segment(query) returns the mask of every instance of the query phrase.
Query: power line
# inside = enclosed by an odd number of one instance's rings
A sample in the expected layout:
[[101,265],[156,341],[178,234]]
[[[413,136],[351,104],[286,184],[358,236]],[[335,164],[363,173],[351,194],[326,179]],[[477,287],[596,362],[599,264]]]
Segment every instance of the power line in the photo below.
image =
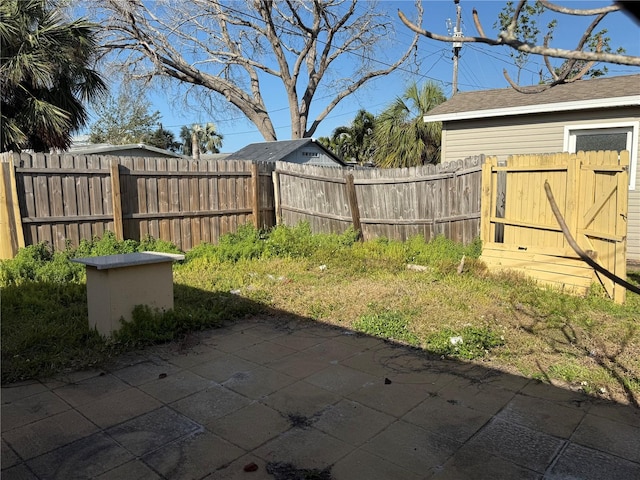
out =
[[[477,46],[469,44],[468,46],[470,49],[487,56],[504,63],[514,66],[513,60],[510,55],[506,54],[501,54],[497,52],[493,53],[489,53],[486,49],[478,48]],[[532,70],[528,68],[522,67],[521,70],[534,74],[538,74],[540,72]],[[507,57],[512,60],[501,58],[497,55],[502,55],[503,57]]]

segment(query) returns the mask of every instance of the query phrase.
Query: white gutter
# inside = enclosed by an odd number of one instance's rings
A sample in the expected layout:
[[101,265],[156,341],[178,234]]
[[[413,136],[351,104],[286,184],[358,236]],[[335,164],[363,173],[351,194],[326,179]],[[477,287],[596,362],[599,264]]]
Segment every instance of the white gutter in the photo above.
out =
[[535,113],[544,113],[566,111],[571,111],[604,108],[627,106],[640,106],[640,95],[634,95],[621,97],[553,103],[489,109],[434,115],[423,115],[423,122],[438,122],[484,118],[532,114]]

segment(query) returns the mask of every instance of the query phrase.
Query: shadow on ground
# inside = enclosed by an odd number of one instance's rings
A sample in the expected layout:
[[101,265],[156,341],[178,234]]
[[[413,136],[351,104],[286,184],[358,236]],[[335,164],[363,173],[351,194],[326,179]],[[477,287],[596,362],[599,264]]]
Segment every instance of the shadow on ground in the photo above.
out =
[[[209,479],[343,480],[362,479],[479,479],[640,478],[640,410],[472,363],[460,362],[267,307],[261,303],[231,294],[204,295],[200,290],[182,287],[176,289],[176,308],[206,316],[192,321],[193,331],[181,334],[180,339],[122,355],[99,369],[70,372],[58,377],[7,385],[2,388],[2,479],[89,478]],[[217,328],[198,328],[218,324]]]

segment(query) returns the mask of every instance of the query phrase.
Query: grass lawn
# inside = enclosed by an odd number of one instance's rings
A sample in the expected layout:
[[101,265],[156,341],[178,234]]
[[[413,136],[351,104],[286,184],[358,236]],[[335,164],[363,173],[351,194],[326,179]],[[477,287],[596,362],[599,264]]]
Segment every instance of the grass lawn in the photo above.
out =
[[[614,305],[596,285],[586,297],[575,297],[542,288],[517,275],[489,275],[478,260],[479,244],[464,247],[440,238],[428,244],[417,238],[404,243],[381,240],[358,244],[352,234],[312,236],[305,225],[293,228],[281,227],[267,234],[247,227],[221,240],[218,246],[203,245],[188,253],[185,263],[174,266],[175,310],[163,315],[141,308],[134,312],[134,321],[124,326],[116,338],[107,342],[88,328],[83,270],[68,261],[69,256],[123,252],[125,248],[107,238],[73,251],[54,255],[42,248],[0,266],[2,289],[2,383],[45,376],[67,369],[99,366],[112,356],[153,343],[180,339],[189,331],[212,328],[224,321],[260,314],[292,314],[420,347],[438,356],[447,356],[577,389],[625,403],[640,404],[640,296],[628,292],[626,305]],[[128,244],[125,249],[172,249],[167,244]],[[461,275],[456,271],[462,255],[466,255],[465,270]],[[640,271],[631,271],[628,279],[639,284]],[[428,267],[421,271],[406,268],[409,263]]]

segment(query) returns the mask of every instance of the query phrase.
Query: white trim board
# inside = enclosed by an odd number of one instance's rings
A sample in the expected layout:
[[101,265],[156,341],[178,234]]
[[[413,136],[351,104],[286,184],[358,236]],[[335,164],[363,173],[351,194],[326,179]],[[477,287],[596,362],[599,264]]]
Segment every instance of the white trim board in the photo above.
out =
[[563,151],[572,153],[576,152],[570,152],[570,139],[572,131],[599,130],[608,129],[631,129],[630,152],[629,179],[629,190],[635,190],[636,186],[636,176],[638,164],[638,149],[640,126],[640,122],[636,121],[628,121],[626,122],[613,122],[594,124],[572,124],[564,126],[564,130]]

